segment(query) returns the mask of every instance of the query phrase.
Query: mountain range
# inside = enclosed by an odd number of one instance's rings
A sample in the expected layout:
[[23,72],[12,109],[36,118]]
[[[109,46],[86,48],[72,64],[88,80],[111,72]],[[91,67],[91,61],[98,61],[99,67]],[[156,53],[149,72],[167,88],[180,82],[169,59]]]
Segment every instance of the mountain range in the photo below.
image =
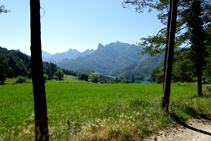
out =
[[51,54],[43,50],[42,51],[42,60],[45,61],[55,63],[59,63],[59,62],[71,59],[75,59],[80,56],[84,56],[92,54],[94,51],[93,49],[89,50],[87,49],[86,51],[82,52],[80,52],[74,49],[70,49],[66,52],[53,54]]
[[118,42],[108,44],[104,46],[99,43],[97,50],[87,50],[81,53],[76,50],[70,49],[66,52],[62,53],[58,53],[54,55],[51,55],[43,51],[43,61],[47,61],[55,63],[60,67],[66,69],[81,72],[97,72],[101,74],[108,75],[114,75],[123,78],[130,79],[131,75],[135,75],[135,79],[147,79],[154,68],[160,67],[160,63],[164,58],[164,54],[155,55],[154,57],[150,57],[148,54],[142,55],[136,55],[143,50],[144,47],[139,46],[132,44]]

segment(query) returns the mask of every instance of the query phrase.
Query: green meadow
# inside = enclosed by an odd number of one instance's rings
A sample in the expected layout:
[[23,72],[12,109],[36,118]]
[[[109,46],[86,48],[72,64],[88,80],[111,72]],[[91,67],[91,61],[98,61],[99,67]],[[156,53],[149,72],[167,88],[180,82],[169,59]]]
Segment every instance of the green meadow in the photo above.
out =
[[[171,88],[170,111],[168,115],[160,110],[160,103],[162,91],[162,85],[158,84],[102,84],[90,83],[82,81],[78,81],[75,77],[66,75],[63,81],[56,80],[48,81],[45,85],[47,101],[48,120],[49,128],[50,140],[135,140],[144,138],[149,135],[155,133],[161,128],[165,128],[167,126],[185,122],[188,118],[199,117],[210,112],[211,110],[211,86],[203,86],[204,96],[200,97],[197,96],[197,85],[193,83],[180,83],[172,84]],[[34,113],[33,92],[31,83],[23,84],[14,84],[15,80],[13,79],[7,79],[5,85],[0,85],[0,140],[34,140]]]

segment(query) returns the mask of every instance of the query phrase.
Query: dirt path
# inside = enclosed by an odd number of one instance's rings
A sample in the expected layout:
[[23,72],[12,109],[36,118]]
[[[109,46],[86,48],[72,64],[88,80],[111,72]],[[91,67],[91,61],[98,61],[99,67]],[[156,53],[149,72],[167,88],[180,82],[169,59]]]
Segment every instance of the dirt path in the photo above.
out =
[[186,122],[186,125],[182,126],[183,125],[178,125],[178,127],[169,127],[164,130],[160,130],[158,134],[152,136],[147,139],[143,140],[146,141],[150,141],[154,140],[161,141],[211,141],[211,119],[191,119]]

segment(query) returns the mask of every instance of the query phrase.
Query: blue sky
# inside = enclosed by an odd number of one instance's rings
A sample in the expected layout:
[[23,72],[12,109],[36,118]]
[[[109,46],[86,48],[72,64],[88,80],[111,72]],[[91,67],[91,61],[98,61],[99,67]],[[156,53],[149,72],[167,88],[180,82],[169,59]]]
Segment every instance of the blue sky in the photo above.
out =
[[[75,49],[82,52],[88,49],[97,49],[98,42],[104,45],[118,41],[126,43],[135,44],[140,41],[140,37],[145,37],[156,34],[158,30],[164,27],[156,17],[158,11],[154,10],[150,13],[146,10],[142,13],[136,13],[134,7],[130,5],[130,8],[123,8],[121,4],[123,0],[40,0],[41,6],[45,11],[45,15],[41,20],[41,29],[42,49],[52,54],[59,52],[64,52],[70,49]],[[30,54],[30,0],[1,0],[0,5],[4,5],[6,8],[11,10],[11,12],[4,14],[5,13],[0,14],[0,46],[10,49],[18,49],[26,54]],[[44,12],[41,8],[41,16]]]

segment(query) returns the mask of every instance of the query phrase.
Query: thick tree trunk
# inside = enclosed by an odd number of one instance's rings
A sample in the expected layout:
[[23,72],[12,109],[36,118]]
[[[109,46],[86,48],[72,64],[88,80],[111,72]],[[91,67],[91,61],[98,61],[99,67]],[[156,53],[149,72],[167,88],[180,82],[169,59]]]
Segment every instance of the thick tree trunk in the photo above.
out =
[[170,0],[170,9],[168,19],[167,34],[167,38],[166,51],[164,65],[164,74],[163,91],[161,101],[161,109],[163,110],[165,109],[167,113],[168,111],[170,97],[171,81],[171,75],[173,59],[174,49],[174,44],[175,34],[176,26],[177,10],[178,0]]
[[46,101],[45,88],[43,76],[43,70],[41,54],[41,34],[40,15],[40,1],[38,0],[30,0],[31,27],[31,63],[32,75],[33,89],[34,99],[35,119],[35,140],[38,141],[45,140],[49,140],[48,129],[47,109]]

